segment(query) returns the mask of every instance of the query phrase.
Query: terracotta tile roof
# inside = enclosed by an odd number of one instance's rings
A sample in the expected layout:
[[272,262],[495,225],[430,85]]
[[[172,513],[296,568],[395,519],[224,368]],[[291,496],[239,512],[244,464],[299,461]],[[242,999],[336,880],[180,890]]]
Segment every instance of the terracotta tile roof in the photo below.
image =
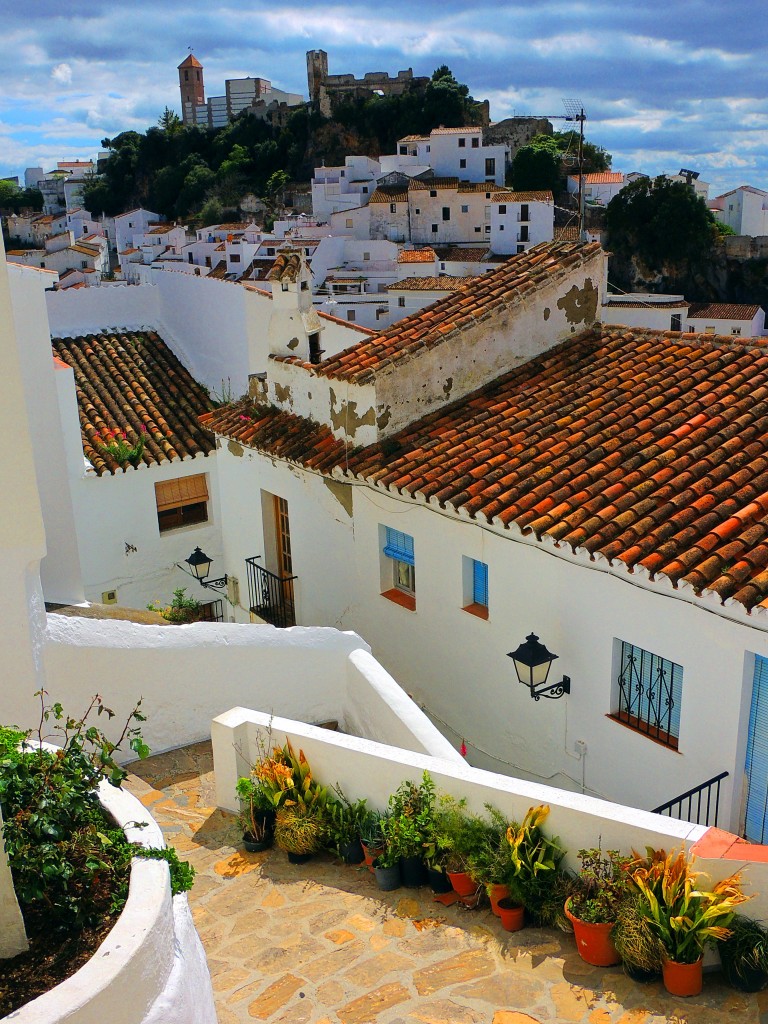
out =
[[412,134],[404,137],[398,140],[398,143],[425,142],[429,142],[429,136],[425,136]]
[[435,177],[430,179],[418,179],[414,178],[409,180],[408,185],[408,190],[427,190],[450,189],[458,189],[459,181],[458,177]]
[[207,276],[210,278],[221,280],[225,279],[228,272],[226,260],[220,260]]
[[194,55],[190,53],[188,57],[179,65],[177,69],[193,67],[202,69],[203,65],[199,61]]
[[438,128],[432,129],[431,135],[450,135],[455,134],[459,135],[466,134],[469,132],[481,131],[480,126],[474,126],[454,127],[448,128],[441,126]]
[[266,277],[267,281],[277,281],[291,283],[296,281],[301,268],[301,257],[299,253],[286,251],[279,254],[275,259],[272,267]]
[[611,296],[609,301],[603,302],[603,308],[636,308],[659,309],[669,309],[688,308],[690,303],[684,300],[677,300],[655,301],[652,302],[634,299],[630,295],[625,298],[620,298]]
[[[335,467],[385,489],[436,502],[485,521],[495,521],[620,564],[690,585],[696,592],[709,591],[751,609],[768,598],[768,341],[619,328],[588,330],[460,400],[425,417],[378,444],[347,453],[325,428],[263,409],[247,443],[306,465],[328,473]],[[232,426],[215,413],[224,434]],[[290,444],[283,435],[290,423]]]
[[554,226],[554,241],[577,241],[579,236],[578,225],[568,225],[566,226]]
[[455,291],[476,280],[475,276],[456,277],[444,275],[424,277],[410,277],[388,286],[388,291]]
[[688,314],[689,318],[733,320],[740,320],[751,321],[757,314],[762,307],[757,305],[714,303],[710,304],[702,303],[691,303]]
[[460,181],[458,187],[458,193],[483,193],[487,195],[492,195],[495,191],[499,192],[499,186],[492,182],[474,182]]
[[372,379],[378,369],[408,357],[417,351],[438,345],[453,333],[492,314],[499,307],[511,304],[552,276],[576,266],[600,251],[599,243],[542,243],[522,253],[509,257],[498,269],[473,279],[470,284],[395,324],[383,333],[329,358],[314,368],[319,375],[361,383]]
[[445,262],[487,262],[489,257],[494,256],[487,247],[468,247],[464,248],[457,246],[449,246],[445,247],[436,247],[435,251],[439,260]]
[[[624,175],[619,172],[595,172],[583,175],[584,184],[621,184],[624,180]],[[570,175],[574,180],[578,180],[578,175]]]
[[402,203],[407,202],[408,198],[407,188],[404,185],[392,188],[386,187],[379,187],[370,195],[369,204],[388,203]]
[[517,191],[497,192],[493,194],[492,199],[493,203],[513,203],[517,202],[524,203],[539,202],[550,203],[554,203],[554,197],[552,192],[547,190],[541,191]]
[[151,234],[163,234],[175,228],[176,225],[169,223],[163,223],[161,224],[156,224],[146,229],[146,233]]
[[74,369],[84,454],[99,476],[120,471],[121,467],[97,445],[104,429],[126,430],[130,437],[140,435],[143,426],[148,431],[142,461],[148,465],[201,454],[207,455],[215,447],[212,438],[199,424],[198,417],[212,406],[206,391],[194,379],[154,331],[127,331],[52,340],[53,354]]
[[398,252],[397,263],[433,263],[436,258],[436,252],[431,248],[427,247],[422,249],[403,249]]

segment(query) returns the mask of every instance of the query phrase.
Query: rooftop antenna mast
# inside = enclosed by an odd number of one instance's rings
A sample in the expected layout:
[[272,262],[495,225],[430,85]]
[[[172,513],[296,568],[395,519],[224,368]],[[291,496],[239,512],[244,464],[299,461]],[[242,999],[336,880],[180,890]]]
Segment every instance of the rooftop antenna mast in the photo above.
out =
[[584,217],[584,182],[583,177],[584,135],[584,125],[586,118],[583,103],[579,100],[571,98],[562,99],[566,112],[565,120],[579,123],[579,141],[577,158],[579,171],[578,190],[578,231],[579,239],[583,241],[585,228]]

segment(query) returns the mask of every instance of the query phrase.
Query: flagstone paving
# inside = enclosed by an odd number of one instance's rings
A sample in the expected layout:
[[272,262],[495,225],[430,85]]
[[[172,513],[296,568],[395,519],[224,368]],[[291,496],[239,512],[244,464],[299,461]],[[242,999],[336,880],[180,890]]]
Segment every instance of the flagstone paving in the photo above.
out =
[[211,743],[201,743],[135,763],[127,786],[155,816],[166,837],[197,869],[195,884],[188,898],[207,955],[220,1024],[261,1021],[276,1024],[726,1024],[768,1024],[768,993],[741,995],[724,986],[717,973],[706,975],[703,996],[688,1000],[669,997],[660,984],[640,985],[629,980],[619,968],[592,968],[579,959],[571,935],[531,928],[506,934],[490,911],[440,906],[426,889],[381,893],[367,869],[343,866],[325,855],[294,867],[279,850],[250,855],[238,849],[239,833],[234,817],[215,808]]

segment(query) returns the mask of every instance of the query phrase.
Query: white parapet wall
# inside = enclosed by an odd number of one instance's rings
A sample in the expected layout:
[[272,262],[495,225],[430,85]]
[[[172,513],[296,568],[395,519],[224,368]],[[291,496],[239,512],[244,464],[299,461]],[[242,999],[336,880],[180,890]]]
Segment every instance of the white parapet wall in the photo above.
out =
[[[530,806],[549,804],[551,811],[546,830],[559,836],[566,853],[565,866],[578,870],[578,850],[601,845],[603,849],[644,852],[646,846],[670,850],[682,847],[691,850],[713,829],[590,797],[474,768],[461,759],[446,759],[391,746],[369,739],[333,733],[300,723],[236,708],[214,720],[211,727],[218,805],[226,809],[236,810],[235,785],[238,776],[245,773],[271,738],[273,746],[290,740],[295,748],[303,750],[317,779],[324,785],[339,785],[350,800],[366,798],[369,808],[385,809],[390,794],[405,780],[419,781],[424,770],[429,772],[439,791],[467,801],[467,810],[482,813],[489,802],[511,820],[521,820]],[[696,866],[716,881],[742,869],[746,892],[755,898],[744,906],[745,913],[759,920],[768,914],[768,864],[750,857],[750,849],[765,852],[765,848],[743,845],[743,859],[697,856]]]
[[[74,618],[50,614],[43,653],[50,698],[60,702],[72,713],[85,705],[96,692],[123,719],[142,696],[142,711],[147,717],[142,734],[154,753],[210,738],[211,720],[234,706],[256,707],[262,712],[310,722],[338,721],[341,730],[449,759],[460,755],[371,655],[368,646],[356,634],[325,627],[297,627],[281,629],[266,625],[201,623],[182,626],[147,626],[123,621]],[[29,720],[16,723],[25,728],[36,724],[37,710],[30,693]]]
[[[202,945],[193,925],[186,894],[171,896],[169,871],[166,862],[137,858],[132,861],[128,900],[117,922],[90,960],[68,980],[3,1019],[19,1024],[154,1024],[217,1024],[210,977]],[[130,840],[152,849],[165,846],[161,830],[143,805],[127,791],[115,788],[105,781],[100,784],[99,797],[103,806],[123,829]]]

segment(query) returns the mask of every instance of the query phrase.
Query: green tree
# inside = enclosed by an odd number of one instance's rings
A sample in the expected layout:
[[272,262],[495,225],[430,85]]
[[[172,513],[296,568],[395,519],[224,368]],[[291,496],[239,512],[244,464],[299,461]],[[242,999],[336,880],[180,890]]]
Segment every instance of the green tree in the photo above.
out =
[[184,125],[181,120],[175,112],[166,106],[163,113],[158,120],[158,126],[169,135],[177,135]]
[[513,186],[518,191],[539,190],[558,190],[561,180],[561,152],[553,136],[540,134],[533,137],[529,144],[520,148],[512,161],[511,174]]
[[[583,145],[583,165],[584,173],[594,173],[610,171],[613,156],[602,147],[585,139]],[[552,137],[555,141],[562,156],[567,156],[577,159],[579,146],[579,131],[571,130],[555,133]],[[578,169],[574,164],[575,168],[571,173],[576,173]]]
[[621,256],[637,258],[648,270],[660,273],[670,268],[680,273],[687,266],[701,264],[709,258],[717,235],[715,222],[704,201],[684,182],[673,182],[662,176],[655,179],[641,178],[622,189],[609,203],[605,214],[609,248]]

